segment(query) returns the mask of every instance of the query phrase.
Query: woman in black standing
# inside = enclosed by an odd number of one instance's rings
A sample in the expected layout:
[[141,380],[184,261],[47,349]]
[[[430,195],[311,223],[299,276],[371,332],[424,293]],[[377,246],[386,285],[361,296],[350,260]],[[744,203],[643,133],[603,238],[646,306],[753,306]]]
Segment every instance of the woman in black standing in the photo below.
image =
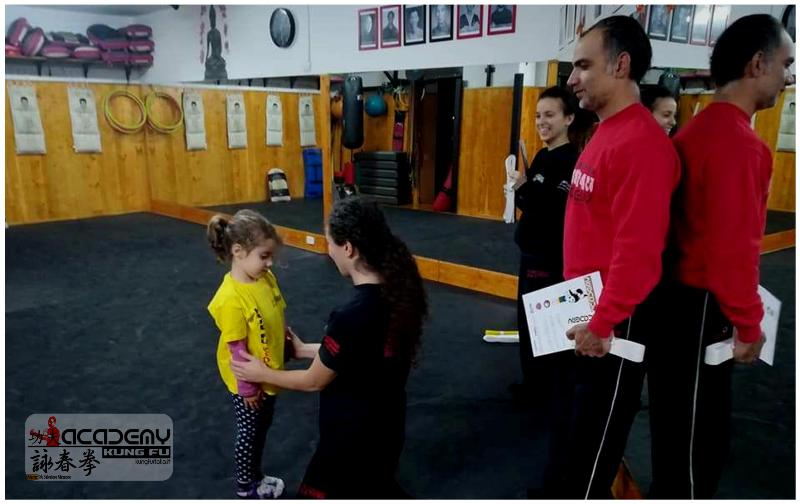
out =
[[569,91],[559,87],[552,87],[545,90],[538,99],[536,111],[536,129],[545,147],[539,150],[524,175],[520,175],[516,185],[515,204],[522,212],[515,231],[514,239],[520,250],[521,256],[518,283],[517,313],[520,342],[520,358],[523,380],[521,386],[513,386],[512,391],[517,399],[527,401],[531,399],[536,389],[541,391],[543,386],[542,380],[549,379],[548,369],[563,355],[558,354],[534,359],[522,298],[525,294],[563,281],[563,234],[565,210],[573,170],[579,154],[579,148],[570,141],[570,128],[576,121],[577,101]]
[[515,231],[515,241],[520,249],[521,255],[518,285],[517,314],[520,346],[520,360],[523,378],[522,385],[512,385],[512,393],[518,402],[533,405],[538,417],[542,419],[548,438],[548,465],[543,472],[544,488],[550,488],[564,463],[562,454],[555,453],[567,434],[564,426],[568,425],[571,400],[574,389],[574,365],[575,355],[571,352],[560,352],[534,358],[522,297],[525,294],[563,281],[563,240],[565,212],[573,171],[579,155],[579,145],[584,145],[591,120],[591,115],[579,110],[576,98],[568,91],[559,87],[550,87],[539,96],[536,111],[536,129],[545,147],[538,151],[529,168],[516,182],[515,204],[522,212]]

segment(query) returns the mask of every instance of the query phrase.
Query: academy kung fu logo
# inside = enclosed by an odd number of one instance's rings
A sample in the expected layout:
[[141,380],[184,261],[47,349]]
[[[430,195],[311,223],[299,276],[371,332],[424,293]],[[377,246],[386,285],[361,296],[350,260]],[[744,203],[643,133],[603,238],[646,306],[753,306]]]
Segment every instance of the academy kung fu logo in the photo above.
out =
[[[65,448],[61,451],[57,450],[51,455],[47,449],[34,449],[29,461],[33,462],[32,473],[28,473],[28,479],[34,480],[43,479],[72,479],[72,476],[67,474],[72,469],[84,471],[86,476],[90,476],[99,463],[93,450],[89,449],[83,454],[83,458],[77,461],[79,465],[76,465],[70,451]],[[35,446],[42,445],[49,447],[59,447],[61,434],[57,424],[57,416],[49,416],[47,423],[47,429],[43,431],[33,429],[29,430],[29,442]],[[44,473],[44,475],[37,474]]]
[[100,415],[86,414],[44,415],[33,414],[26,421],[26,475],[29,480],[101,480],[105,481],[126,480],[165,480],[171,476],[172,446],[172,420],[166,415],[142,414],[121,415],[105,414]]

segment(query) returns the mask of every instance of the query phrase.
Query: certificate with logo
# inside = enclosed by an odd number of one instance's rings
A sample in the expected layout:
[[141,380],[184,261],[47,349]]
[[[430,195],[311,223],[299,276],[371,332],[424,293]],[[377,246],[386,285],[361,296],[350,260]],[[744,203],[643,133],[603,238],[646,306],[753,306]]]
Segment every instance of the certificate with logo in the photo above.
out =
[[[534,357],[575,349],[575,343],[566,337],[567,330],[575,325],[590,322],[602,292],[602,282],[599,272],[593,273],[569,280],[526,294],[522,298],[530,335]],[[642,362],[644,354],[644,345],[623,339],[613,339],[612,335],[610,353],[635,362]]]
[[602,287],[602,282],[599,272],[575,278],[523,295],[523,302],[531,339],[534,356],[541,356],[574,348],[574,342],[566,338],[566,330],[579,323],[587,323],[593,315]]

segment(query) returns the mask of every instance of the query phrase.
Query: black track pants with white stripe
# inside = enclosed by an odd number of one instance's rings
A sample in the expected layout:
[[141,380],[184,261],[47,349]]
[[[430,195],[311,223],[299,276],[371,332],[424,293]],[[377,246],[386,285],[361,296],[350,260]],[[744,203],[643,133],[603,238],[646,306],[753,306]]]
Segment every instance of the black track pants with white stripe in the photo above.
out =
[[[611,498],[611,486],[622,459],[629,431],[640,406],[640,399],[645,369],[643,364],[629,362],[610,354],[602,358],[580,356],[576,358],[576,384],[573,397],[572,414],[567,441],[565,471],[557,484],[561,487],[555,490],[556,496],[575,499],[593,498],[604,499]],[[633,331],[633,326],[639,322],[635,314],[632,320],[623,324],[616,336],[642,342]]]
[[714,494],[728,450],[731,395],[730,384],[731,362],[716,367],[703,364],[703,350],[707,345],[728,338],[731,330],[712,296],[703,291],[682,286],[662,284],[636,310],[633,316],[615,329],[615,336],[646,344],[644,363],[633,363],[611,355],[601,358],[581,357],[577,359],[576,383],[568,439],[564,447],[567,462],[555,490],[560,496],[575,498],[611,498],[610,489],[623,456],[630,428],[639,409],[643,379],[648,376],[652,447],[653,482],[650,497],[709,498]]
[[733,360],[714,366],[703,363],[705,348],[710,344],[729,338],[732,333],[732,327],[722,314],[714,297],[706,291],[683,286],[671,286],[665,294],[663,303],[674,315],[663,328],[671,334],[663,334],[658,338],[649,338],[648,384],[652,446],[653,481],[648,497],[682,499],[710,499],[716,491],[723,467],[729,454],[731,406],[731,379]]

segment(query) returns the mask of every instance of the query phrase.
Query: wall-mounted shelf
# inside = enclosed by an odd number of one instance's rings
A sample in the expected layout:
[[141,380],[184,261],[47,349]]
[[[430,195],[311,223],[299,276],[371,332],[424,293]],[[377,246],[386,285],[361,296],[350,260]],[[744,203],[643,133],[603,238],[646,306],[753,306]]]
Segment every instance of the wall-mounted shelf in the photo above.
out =
[[152,67],[152,64],[109,63],[101,60],[84,60],[72,58],[48,58],[39,56],[31,57],[14,57],[6,56],[6,62],[32,63],[36,65],[39,77],[42,75],[42,67],[43,63],[57,64],[63,64],[77,66],[82,66],[85,79],[88,75],[89,68],[94,67],[123,68],[125,71],[127,81],[129,81],[132,69],[136,68],[140,69]]

